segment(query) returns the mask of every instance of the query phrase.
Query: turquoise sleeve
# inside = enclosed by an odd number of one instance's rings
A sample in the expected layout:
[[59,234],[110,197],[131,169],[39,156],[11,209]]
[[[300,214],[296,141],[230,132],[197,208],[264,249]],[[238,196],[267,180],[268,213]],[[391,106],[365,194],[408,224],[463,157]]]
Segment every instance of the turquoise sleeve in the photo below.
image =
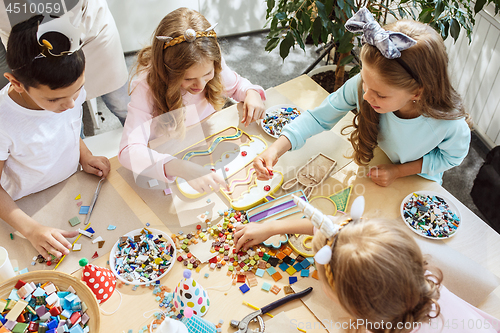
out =
[[471,133],[465,119],[460,119],[456,120],[449,120],[450,124],[446,137],[441,143],[427,154],[423,156],[422,173],[420,174],[422,177],[434,180],[435,176],[455,166],[460,165],[468,153],[471,137]]
[[341,87],[335,92],[331,94],[316,108],[312,110],[308,110],[299,116],[289,124],[285,126],[281,134],[285,136],[291,142],[292,150],[300,149],[305,143],[307,139],[323,131],[333,128],[337,122],[351,110],[357,107],[358,97],[358,85],[360,81],[360,74],[350,79]]

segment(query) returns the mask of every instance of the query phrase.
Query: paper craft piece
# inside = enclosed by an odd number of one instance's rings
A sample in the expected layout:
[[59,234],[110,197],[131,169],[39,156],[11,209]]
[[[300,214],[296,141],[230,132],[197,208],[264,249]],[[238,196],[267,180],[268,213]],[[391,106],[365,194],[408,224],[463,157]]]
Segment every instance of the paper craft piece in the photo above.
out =
[[116,228],[116,226],[112,225],[108,225],[107,230],[115,230]]
[[83,269],[82,276],[82,280],[92,291],[95,295],[99,303],[103,303],[111,296],[115,289],[116,285],[116,279],[111,270],[90,264],[87,264]]
[[[83,230],[82,223],[73,228],[69,225],[68,220],[77,215],[79,209],[73,200],[79,192],[83,198],[92,198],[100,177],[82,172],[77,172],[66,180],[43,191],[32,194],[16,201],[21,210],[41,224],[64,230],[77,230],[79,226]],[[106,240],[117,240],[122,234],[124,230],[133,230],[144,226],[110,182],[104,182],[96,205],[92,214],[91,225],[98,235],[106,235]],[[32,267],[33,257],[39,254],[27,239],[17,237],[15,242],[11,240],[9,234],[15,231],[10,225],[0,220],[0,244],[7,249],[12,260],[16,260],[21,268],[28,267],[32,270],[54,270],[55,264],[50,266],[38,262]],[[77,243],[83,244],[80,251],[71,251],[60,264],[56,270],[71,274],[79,269],[78,260],[83,257],[90,258],[98,247],[92,244],[88,238],[81,236]],[[107,241],[98,253],[109,253],[115,241]],[[118,226],[117,230],[107,231],[108,223]],[[75,239],[70,239],[71,243]]]
[[249,222],[261,222],[272,219],[273,220],[279,219],[287,217],[295,218],[299,218],[303,215],[300,210],[293,201],[292,194],[300,197],[307,201],[307,198],[302,190],[298,190],[289,194],[284,195],[271,201],[264,203],[247,211],[247,218]]
[[[307,278],[309,279],[301,279],[296,283],[291,286],[295,293],[299,292],[309,287],[313,287],[313,291],[307,295],[300,298],[304,304],[314,315],[318,320],[317,325],[321,325],[325,318],[328,318],[328,323],[337,323],[340,325],[329,325],[323,326],[329,333],[336,333],[345,332],[342,328],[341,323],[345,327],[349,327],[349,321],[353,319],[342,308],[337,302],[333,302],[325,293],[323,290],[322,282],[318,280]],[[307,325],[305,328],[307,331]]]
[[75,243],[72,248],[73,251],[80,251],[82,247],[82,244],[76,243]]
[[104,240],[100,241],[98,243],[98,248],[100,249],[104,246],[105,242]]
[[284,311],[265,321],[265,332],[270,333],[295,333],[299,332],[296,327],[296,325],[285,313]]
[[[229,127],[187,148],[175,155],[180,158],[201,165],[205,168],[217,173],[226,180],[229,190],[222,189],[221,193],[227,198],[233,208],[239,210],[245,210],[265,201],[265,197],[275,192],[283,181],[283,175],[279,172],[275,172],[272,179],[265,181],[257,180],[255,170],[251,167],[253,159],[267,148],[267,144],[261,137],[249,135],[237,127]],[[177,178],[176,182],[180,192],[188,198],[195,199],[206,194],[195,191],[184,179]]]
[[81,199],[81,194],[78,194],[75,198],[75,200],[77,200]]
[[208,295],[204,288],[191,277],[191,272],[189,269],[185,269],[183,275],[183,279],[179,283],[175,289],[174,294],[174,305],[178,312],[179,311],[183,310],[187,307],[191,308],[196,315],[203,316],[207,313],[210,303]]
[[313,236],[309,235],[293,234],[289,234],[288,237],[288,242],[290,246],[295,251],[299,254],[305,257],[311,257],[315,254],[312,247],[312,242]]
[[304,193],[308,199],[309,199],[313,189],[322,183],[331,173],[337,164],[335,160],[321,153],[313,157],[303,166],[297,171],[296,177],[289,180],[283,184],[282,188],[286,191],[290,189],[298,183],[299,184],[305,187]]
[[[306,200],[308,200],[302,190],[299,190],[277,198],[253,208],[247,211],[247,219],[251,222],[263,223],[267,221],[276,220],[287,218],[302,218],[303,214],[301,211],[293,201],[292,195],[296,195]],[[277,249],[289,240],[289,236],[285,234],[283,235],[274,235],[262,243],[266,246],[269,246]]]
[[73,227],[81,223],[81,222],[78,217],[74,216],[76,217],[71,218],[69,221],[69,222],[71,225]]
[[90,208],[90,206],[81,206],[79,212],[80,215],[84,215],[88,214],[88,212]]
[[78,201],[77,204],[78,207],[81,207],[83,203],[82,201]]
[[352,185],[339,191],[335,193],[330,196],[316,196],[310,199],[310,203],[314,205],[315,207],[332,216],[336,214],[337,210],[345,213],[349,202],[352,191]]

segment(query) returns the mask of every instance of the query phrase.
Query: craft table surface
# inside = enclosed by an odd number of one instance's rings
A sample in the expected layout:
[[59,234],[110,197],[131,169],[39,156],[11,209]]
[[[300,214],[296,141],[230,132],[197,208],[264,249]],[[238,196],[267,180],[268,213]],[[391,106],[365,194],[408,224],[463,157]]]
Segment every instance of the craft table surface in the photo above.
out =
[[[459,208],[463,223],[457,235],[445,241],[434,241],[444,243],[456,251],[473,260],[500,277],[500,236],[485,223],[437,183],[415,176],[399,179],[390,186],[384,188],[376,185],[366,176],[367,168],[359,168],[354,163],[350,163],[328,180],[324,186],[344,186],[353,185],[354,191],[350,203],[359,195],[365,195],[367,214],[382,214],[388,217],[398,219],[403,223],[399,215],[401,201],[411,192],[421,190],[429,190],[442,193],[450,197]],[[231,319],[241,319],[253,310],[242,304],[243,300],[260,307],[285,296],[282,290],[278,296],[259,289],[263,281],[274,283],[267,273],[263,278],[259,278],[259,285],[243,295],[237,287],[242,284],[231,287],[228,291],[230,280],[226,274],[227,268],[211,271],[206,264],[199,274],[193,272],[193,276],[203,287],[208,288],[211,303],[210,308],[205,318],[215,323],[221,319],[225,320],[221,331],[226,332],[236,331],[228,326]],[[109,316],[103,315],[101,322],[101,332],[127,332],[132,328],[134,333],[153,319],[144,317],[143,312],[150,310],[158,310],[158,305],[150,289],[140,287],[133,292],[130,285],[119,289],[123,296],[123,301],[117,312]],[[116,157],[111,159],[112,170],[107,178],[143,224],[149,223],[152,228],[170,232],[167,228],[131,187],[124,180],[117,171],[120,165]],[[304,75],[273,88],[301,108],[310,109],[320,104],[329,94],[308,77]],[[319,320],[297,299],[272,312],[276,315],[284,310],[288,317],[298,323],[316,322]],[[494,316],[500,319],[500,288],[496,288],[479,307]],[[184,266],[177,262],[161,283],[173,289],[181,279]],[[120,299],[116,293],[101,307],[106,311],[112,311],[117,307]],[[372,165],[389,162],[382,151],[377,150]],[[332,131],[338,133],[343,126],[352,122],[351,112]],[[103,255],[93,263],[106,267],[107,256]],[[281,287],[288,284],[288,274],[284,273],[284,278],[277,283]],[[329,156],[336,147],[330,147],[322,152]],[[307,332],[325,332],[323,328],[308,329]],[[216,124],[213,131],[226,127],[226,124]],[[307,151],[303,151],[304,160],[312,156]],[[229,108],[214,115],[220,116],[225,112],[232,112]],[[228,285],[218,291],[210,287]],[[204,273],[210,273],[209,278],[204,278]],[[300,167],[303,163],[296,163],[295,167]],[[82,274],[77,270],[76,275]]]

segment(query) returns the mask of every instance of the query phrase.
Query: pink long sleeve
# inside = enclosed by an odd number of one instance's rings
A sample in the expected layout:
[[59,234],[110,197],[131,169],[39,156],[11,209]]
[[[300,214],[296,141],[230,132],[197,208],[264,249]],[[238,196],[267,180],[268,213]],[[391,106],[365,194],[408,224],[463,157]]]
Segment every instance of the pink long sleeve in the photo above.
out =
[[135,173],[160,180],[166,182],[172,182],[176,177],[167,177],[164,172],[163,165],[175,158],[168,154],[162,154],[148,147],[148,142],[152,139],[151,130],[153,106],[149,92],[149,87],[144,76],[142,76],[132,82],[132,89],[131,100],[128,106],[128,113],[124,127],[118,155],[118,159],[123,166]]

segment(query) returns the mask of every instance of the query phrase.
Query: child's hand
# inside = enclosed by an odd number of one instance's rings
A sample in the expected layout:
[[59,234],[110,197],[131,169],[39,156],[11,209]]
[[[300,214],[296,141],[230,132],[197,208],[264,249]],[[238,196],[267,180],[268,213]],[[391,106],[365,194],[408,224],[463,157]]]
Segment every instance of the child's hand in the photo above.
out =
[[110,163],[107,158],[103,156],[98,156],[88,155],[84,158],[80,158],[80,162],[84,171],[90,174],[96,175],[100,177],[106,177],[110,170]]
[[246,91],[246,97],[243,104],[243,112],[244,114],[241,123],[244,123],[246,127],[252,122],[263,118],[265,111],[265,107],[260,95],[257,91],[251,89]]
[[[236,252],[242,248],[245,250],[253,246],[261,243],[266,240],[273,235],[272,223],[264,222],[266,223],[254,223],[240,224],[235,226],[234,240],[235,248]],[[268,221],[271,222],[277,222],[275,221]]]
[[399,170],[397,165],[389,164],[385,164],[383,165],[379,165],[374,168],[371,168],[368,175],[372,180],[377,185],[385,187],[391,185],[399,176]]
[[278,159],[278,155],[275,149],[271,146],[253,160],[253,166],[256,172],[258,180],[270,180],[273,176],[273,166],[277,163]]
[[41,225],[37,223],[35,227],[31,229],[29,233],[25,235],[26,237],[37,251],[46,259],[50,259],[49,253],[59,258],[63,255],[68,254],[72,244],[65,238],[72,238],[78,235],[78,231],[66,231]]
[[220,175],[201,166],[193,162],[176,159],[174,159],[164,165],[165,174],[179,177],[185,180],[192,188],[200,193],[215,191],[219,190],[221,186],[227,189],[227,185],[224,179]]

